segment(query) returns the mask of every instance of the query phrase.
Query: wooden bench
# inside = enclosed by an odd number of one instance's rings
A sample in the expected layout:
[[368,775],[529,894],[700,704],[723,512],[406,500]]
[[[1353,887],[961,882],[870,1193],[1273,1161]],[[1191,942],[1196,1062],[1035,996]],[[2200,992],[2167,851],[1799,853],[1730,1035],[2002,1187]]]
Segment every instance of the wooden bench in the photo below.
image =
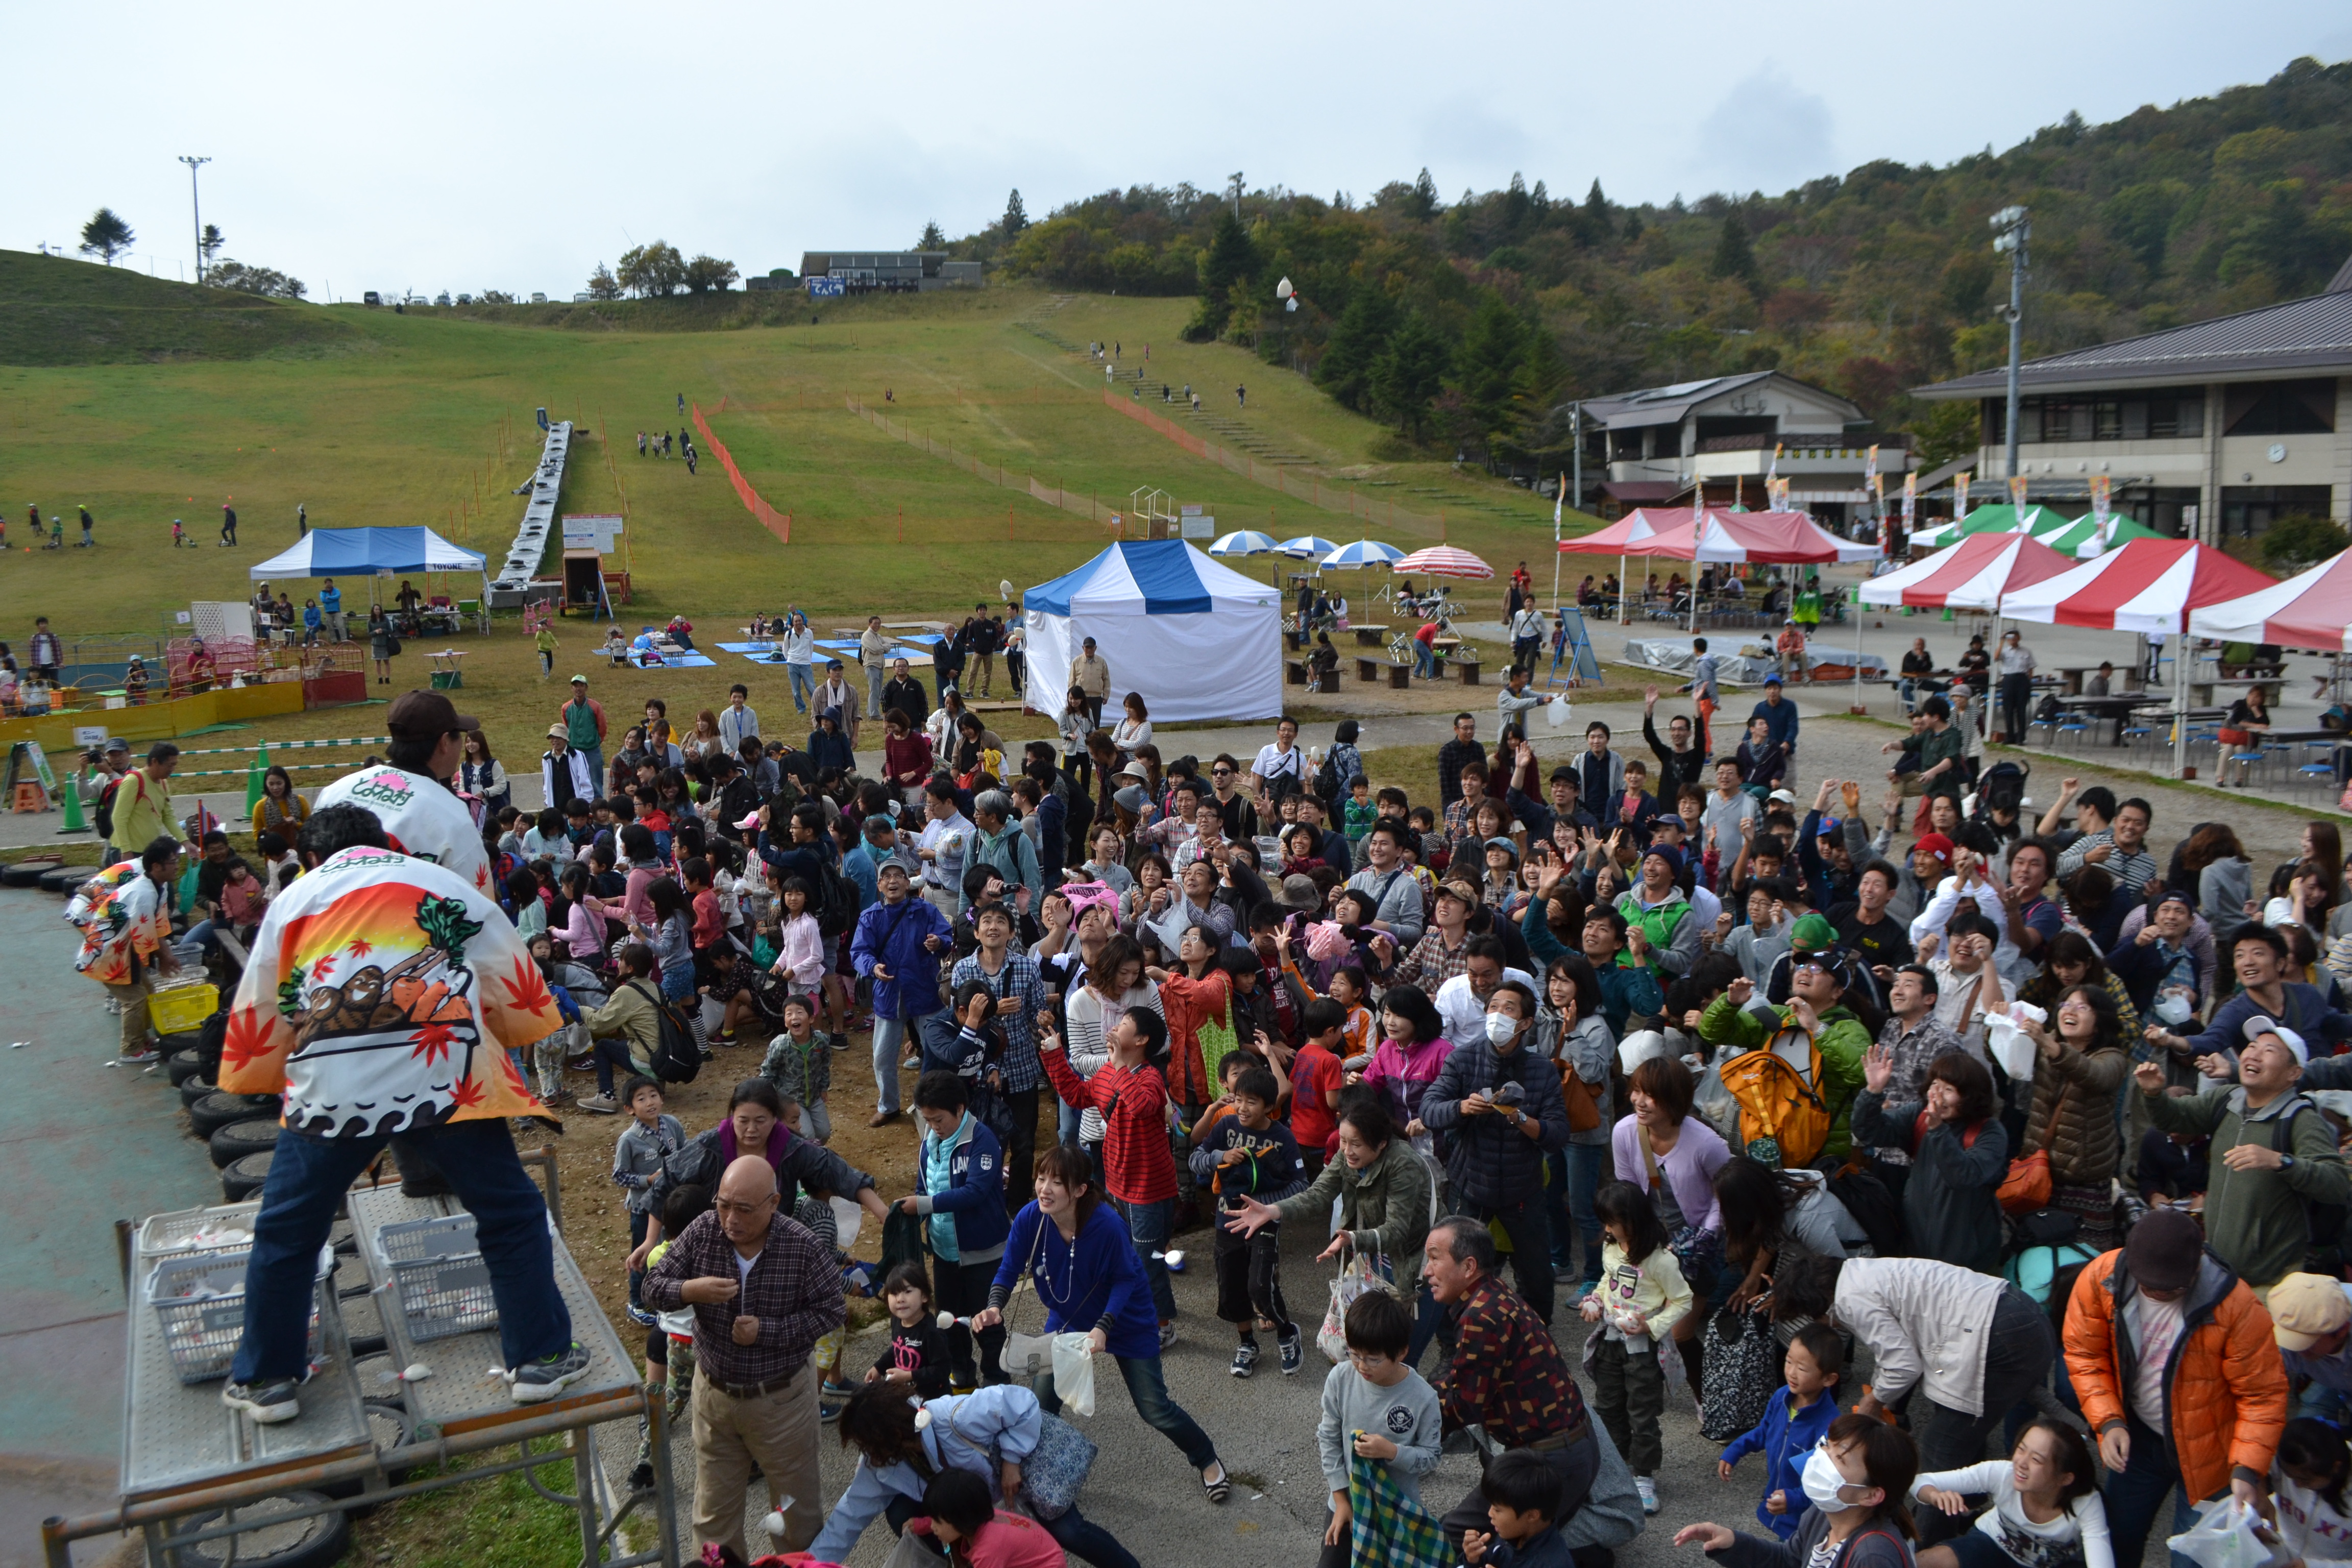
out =
[[1349,628],[1354,634],[1360,646],[1371,647],[1384,646],[1387,640],[1388,626],[1384,625],[1366,624],[1354,624]]
[[1285,666],[1286,684],[1303,687],[1307,684],[1308,674],[1306,661],[1299,659],[1285,659]]
[[1410,665],[1374,656],[1360,656],[1355,660],[1360,680],[1365,683],[1378,684],[1385,677],[1388,686],[1397,689],[1408,689],[1412,670]]
[[1481,661],[1475,658],[1456,658],[1452,661],[1460,673],[1461,682],[1466,687],[1474,687],[1480,684]]

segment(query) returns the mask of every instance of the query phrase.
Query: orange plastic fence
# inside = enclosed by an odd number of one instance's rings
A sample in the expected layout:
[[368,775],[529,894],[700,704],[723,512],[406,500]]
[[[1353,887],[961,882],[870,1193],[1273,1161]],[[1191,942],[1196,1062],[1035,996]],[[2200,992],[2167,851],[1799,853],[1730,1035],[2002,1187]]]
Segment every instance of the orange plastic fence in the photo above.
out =
[[790,513],[780,513],[764,500],[742,475],[724,444],[713,434],[697,401],[692,406],[692,422],[710,450],[718,458],[740,500],[756,519],[782,542],[789,544],[792,521]]

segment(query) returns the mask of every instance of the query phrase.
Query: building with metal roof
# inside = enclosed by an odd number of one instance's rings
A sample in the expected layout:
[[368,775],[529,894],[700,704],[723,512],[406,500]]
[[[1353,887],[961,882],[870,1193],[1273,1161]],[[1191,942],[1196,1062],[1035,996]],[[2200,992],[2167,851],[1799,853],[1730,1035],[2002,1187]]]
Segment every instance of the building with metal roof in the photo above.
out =
[[[2019,467],[2030,501],[2087,504],[2094,478],[2105,476],[2117,510],[2160,531],[2205,539],[2251,536],[2282,516],[2309,515],[2352,522],[2352,259],[2320,294],[2026,362],[2020,367]],[[1978,401],[1981,413],[1978,478],[2006,487],[2006,367],[1916,389],[1923,399]]]
[[1582,400],[1589,484],[1598,470],[1600,512],[1613,517],[1628,508],[1685,501],[1702,483],[1710,504],[1764,508],[1766,477],[1775,474],[1791,481],[1790,503],[1834,524],[1861,512],[1872,498],[1869,477],[1874,446],[1878,471],[1898,487],[1911,462],[1908,436],[1873,434],[1863,410],[1851,401],[1777,371],[1760,371],[1681,383]]
[[801,269],[802,279],[828,277],[844,280],[847,292],[887,291],[919,291],[956,286],[980,287],[983,282],[982,263],[951,260],[947,253],[935,251],[889,252],[866,251],[803,252]]

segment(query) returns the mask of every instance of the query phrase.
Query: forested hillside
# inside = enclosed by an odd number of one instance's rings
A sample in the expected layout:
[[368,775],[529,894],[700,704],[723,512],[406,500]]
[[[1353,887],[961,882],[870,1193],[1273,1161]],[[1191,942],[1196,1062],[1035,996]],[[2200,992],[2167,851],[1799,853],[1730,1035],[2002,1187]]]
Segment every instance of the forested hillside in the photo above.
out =
[[[2005,354],[2006,265],[1990,251],[1986,216],[2013,202],[2032,207],[2034,240],[2024,330],[2028,354],[2058,351],[2316,291],[2352,250],[2352,62],[2324,66],[2305,58],[2268,81],[2091,126],[2074,114],[2003,153],[1990,149],[1941,168],[1877,162],[1782,193],[1714,194],[1686,204],[1622,205],[1570,170],[1504,189],[1444,200],[1427,170],[1359,199],[1276,190],[1243,194],[1239,220],[1226,193],[1139,187],[1077,201],[1030,223],[1014,199],[1004,219],[951,248],[1056,288],[1200,296],[1188,336],[1224,338],[1315,377],[1343,403],[1394,421],[1403,433],[1509,460],[1546,460],[1564,445],[1553,409],[1562,399],[1746,369],[1777,367],[1853,396],[1885,426],[1919,432],[1930,458],[1972,443],[1972,411],[1916,403],[1907,386],[2000,363]],[[1281,310],[1274,287],[1286,275],[1301,296],[1296,311]]]

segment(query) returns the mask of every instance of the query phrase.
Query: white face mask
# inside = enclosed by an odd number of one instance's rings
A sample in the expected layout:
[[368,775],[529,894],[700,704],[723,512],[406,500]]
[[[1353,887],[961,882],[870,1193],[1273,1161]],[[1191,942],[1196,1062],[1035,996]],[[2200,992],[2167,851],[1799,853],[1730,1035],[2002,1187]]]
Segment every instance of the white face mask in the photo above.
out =
[[1495,1012],[1485,1014],[1485,1025],[1486,1036],[1490,1043],[1499,1047],[1509,1045],[1517,1036],[1519,1026],[1518,1020],[1512,1016]]
[[1840,1510],[1848,1506],[1840,1496],[1842,1489],[1848,1484],[1823,1447],[1817,1446],[1808,1456],[1801,1469],[1801,1483],[1808,1500],[1825,1512]]

